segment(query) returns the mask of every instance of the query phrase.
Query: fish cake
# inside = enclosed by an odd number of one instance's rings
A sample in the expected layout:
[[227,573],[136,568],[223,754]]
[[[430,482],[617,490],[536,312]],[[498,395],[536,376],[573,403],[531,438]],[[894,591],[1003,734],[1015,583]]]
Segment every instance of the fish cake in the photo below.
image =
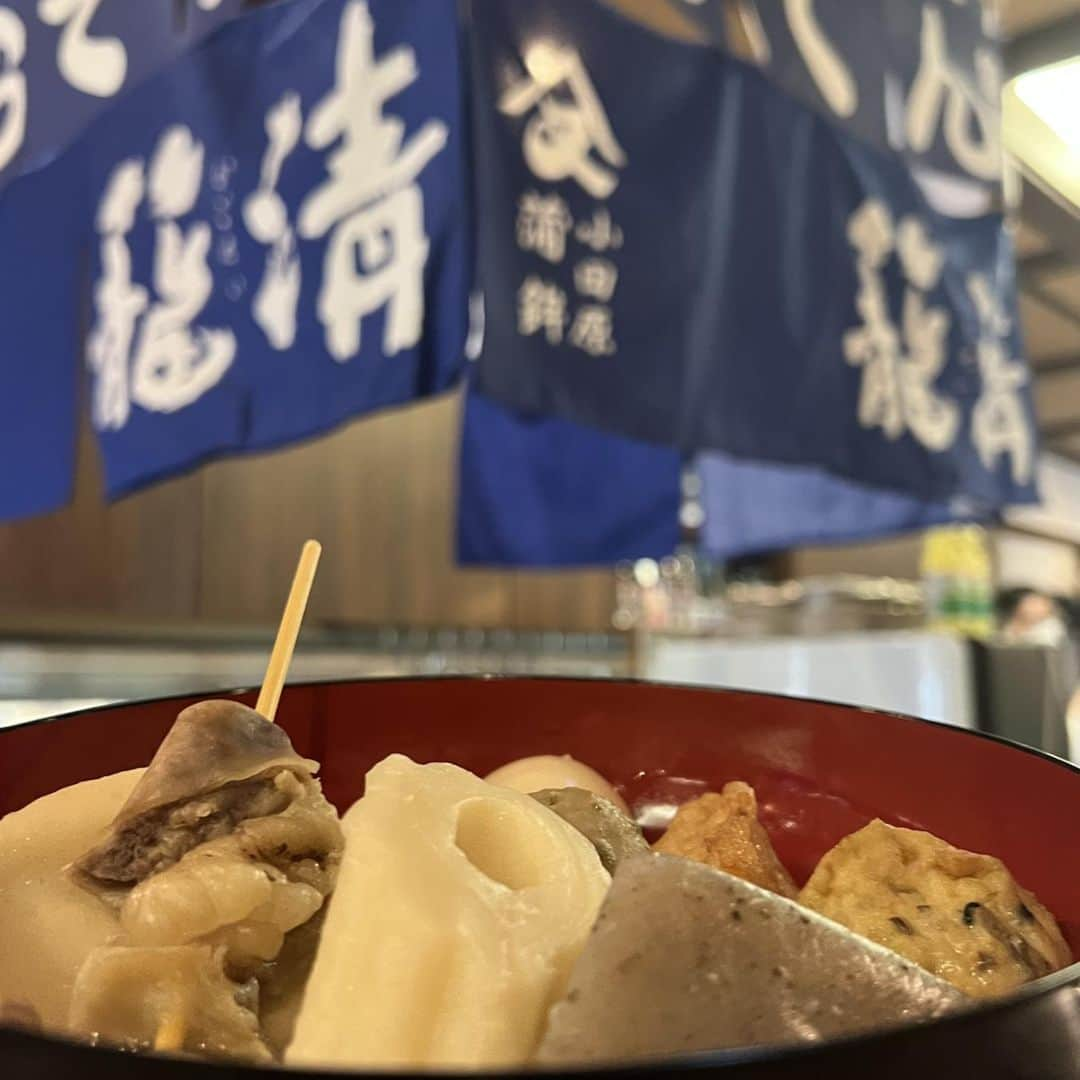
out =
[[654,850],[664,854],[680,856],[703,863],[788,898],[795,898],[798,892],[790,875],[777,856],[765,830],[758,820],[756,795],[752,787],[740,780],[726,784],[721,793],[707,793],[681,806],[667,831],[654,845]]
[[1072,963],[1072,954],[1051,913],[1029,892],[1021,887],[998,858],[961,850],[926,832],[900,828],[876,820],[842,840],[823,856],[799,897],[802,904],[911,960],[975,998],[991,998],[1006,994],[1025,983]]

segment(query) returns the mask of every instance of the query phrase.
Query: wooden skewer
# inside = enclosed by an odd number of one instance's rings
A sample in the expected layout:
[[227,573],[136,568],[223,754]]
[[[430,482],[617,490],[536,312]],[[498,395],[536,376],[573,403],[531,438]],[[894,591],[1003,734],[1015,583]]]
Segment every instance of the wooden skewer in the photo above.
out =
[[[317,541],[309,540],[304,544],[279,626],[255,710],[271,722],[274,718],[303,619],[321,553],[321,546]],[[183,1044],[187,1027],[187,1015],[186,1002],[177,1002],[175,1006],[166,1012],[160,1019],[154,1039],[154,1050],[161,1052],[177,1051]]]
[[[275,716],[310,594],[322,549],[318,541],[308,540],[303,546],[291,587],[281,619],[256,706],[256,711],[272,722]],[[175,1052],[182,1047],[187,1031],[187,1001],[179,1001],[160,1018],[154,1040],[154,1051]]]
[[282,616],[255,710],[268,720],[273,721],[301,626],[322,549],[318,541],[308,540],[303,546],[288,598]]
[[176,1052],[182,1049],[186,1038],[192,1003],[190,992],[182,987],[174,986],[171,991],[168,1006],[159,1019],[153,1045],[154,1052]]
[[186,1031],[186,1014],[184,1010],[177,1008],[165,1014],[160,1020],[154,1041],[154,1050],[158,1052],[175,1052],[182,1047]]

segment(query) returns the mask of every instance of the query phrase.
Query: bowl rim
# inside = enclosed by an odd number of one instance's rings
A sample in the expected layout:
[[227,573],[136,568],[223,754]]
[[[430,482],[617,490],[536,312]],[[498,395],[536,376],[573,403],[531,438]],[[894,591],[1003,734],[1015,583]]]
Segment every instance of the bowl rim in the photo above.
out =
[[[392,1077],[396,1080],[421,1080],[427,1076],[508,1077],[532,1074],[570,1076],[655,1076],[659,1070],[693,1071],[811,1058],[841,1047],[850,1048],[949,1024],[957,1025],[974,1018],[989,1018],[1069,988],[1080,998],[1080,957],[1073,964],[1026,984],[1004,998],[978,1001],[930,1020],[898,1024],[811,1043],[738,1047],[652,1057],[625,1062],[583,1063],[564,1068],[531,1064],[519,1069],[352,1070],[274,1066],[288,1077]],[[287,683],[285,689],[369,684],[376,683],[516,683],[537,682],[638,686],[800,702],[835,709],[886,716],[986,740],[1040,758],[1080,776],[1080,765],[1045,751],[995,734],[881,708],[782,693],[623,676],[615,677],[548,674],[440,673],[313,679]],[[118,701],[38,718],[0,728],[0,742],[7,732],[125,708],[187,700],[237,697],[258,693],[258,687],[229,688]],[[0,1022],[0,1041],[10,1037],[36,1045],[56,1045],[70,1051],[119,1056],[131,1061],[131,1053],[113,1046],[95,1045],[63,1033],[38,1033]],[[192,1061],[167,1054],[152,1054],[141,1057],[151,1069],[156,1063],[187,1063],[203,1069],[221,1069],[254,1077],[263,1073],[264,1068],[250,1063],[213,1060]]]
[[[628,676],[568,675],[545,673],[489,673],[480,672],[334,677],[287,681],[283,690],[334,686],[413,682],[432,683],[489,682],[510,683],[539,682],[636,686],[681,690],[720,695],[736,695],[764,699],[777,699],[854,712],[885,716],[985,740],[1040,758],[1080,775],[1080,764],[1038,748],[995,733],[934,720],[899,711],[803,695]],[[131,698],[42,717],[0,727],[0,739],[8,732],[70,719],[89,714],[191,699],[208,700],[258,694],[259,686],[231,686],[222,688],[141,698]]]
[[[815,1042],[785,1045],[767,1044],[683,1053],[609,1062],[585,1062],[563,1066],[528,1064],[518,1069],[494,1068],[434,1068],[416,1071],[387,1068],[349,1070],[335,1067],[271,1065],[273,1072],[315,1080],[320,1077],[377,1077],[398,1080],[424,1080],[427,1076],[509,1078],[535,1074],[543,1076],[655,1076],[660,1072],[695,1072],[715,1068],[762,1065],[824,1056],[836,1049],[857,1050],[861,1046],[909,1037],[925,1030],[960,1025],[974,1021],[994,1023],[994,1018],[1060,991],[1070,991],[1080,999],[1080,963],[1054,974],[1058,976],[1075,969],[1073,976],[1051,987],[1039,986],[1041,979],[1002,999],[976,1002],[928,1020],[902,1023]],[[80,1055],[92,1054],[95,1059],[132,1060],[132,1052],[109,1044],[96,1044],[62,1033],[40,1033],[0,1023],[0,1056],[5,1038],[44,1048],[52,1045]],[[268,1066],[224,1059],[190,1059],[179,1055],[150,1053],[134,1055],[149,1068],[180,1063],[203,1069],[215,1069],[230,1077],[242,1076],[251,1080],[266,1075]]]

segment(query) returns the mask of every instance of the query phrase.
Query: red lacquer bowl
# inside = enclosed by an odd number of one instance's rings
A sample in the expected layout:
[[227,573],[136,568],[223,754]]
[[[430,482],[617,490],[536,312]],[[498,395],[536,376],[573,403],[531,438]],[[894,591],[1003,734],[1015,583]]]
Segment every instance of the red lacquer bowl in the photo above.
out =
[[[365,770],[392,751],[423,761],[452,761],[482,775],[512,758],[539,753],[570,753],[613,779],[636,809],[676,802],[735,778],[753,784],[778,853],[801,883],[827,848],[874,817],[928,830],[961,847],[998,856],[1057,916],[1074,951],[1080,957],[1080,770],[1056,759],[992,738],[892,714],[766,695],[615,681],[493,678],[440,678],[338,682],[289,687],[277,715],[301,753],[320,760],[325,793],[343,810],[362,792]],[[671,1074],[702,1070],[751,1077],[888,1077],[929,1076],[1039,1078],[1080,1076],[1080,964],[966,1016],[899,1031],[786,1051],[763,1048],[711,1054],[629,1070],[603,1070],[606,1075]],[[176,698],[95,710],[0,730],[0,814],[61,787],[147,763],[178,711],[194,698]],[[0,1074],[7,1080],[25,1077],[259,1077],[257,1070],[121,1054],[0,1028]]]

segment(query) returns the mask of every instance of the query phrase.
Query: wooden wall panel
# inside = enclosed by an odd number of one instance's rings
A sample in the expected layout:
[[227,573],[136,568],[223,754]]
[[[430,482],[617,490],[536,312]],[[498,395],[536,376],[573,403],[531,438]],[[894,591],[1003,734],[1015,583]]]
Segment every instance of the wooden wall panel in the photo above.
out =
[[514,605],[513,626],[526,629],[559,630],[563,629],[610,630],[614,601],[613,575],[606,571],[571,572],[519,572],[514,575]]
[[208,616],[265,620],[275,617],[301,542],[310,535],[322,539],[325,553],[309,611],[316,619],[342,623],[606,629],[610,618],[613,586],[608,572],[539,574],[464,569],[454,566],[453,543],[458,397],[450,397],[357,422],[327,437],[288,451],[219,463],[205,470],[202,609]]
[[0,527],[0,606],[5,610],[55,614],[98,612],[134,616],[183,618],[198,615],[201,544],[201,478],[197,475],[171,480],[136,496],[108,505],[103,501],[100,463],[92,436],[85,430],[80,438],[75,493],[71,506],[58,512]]
[[795,577],[827,576],[837,574],[860,574],[915,579],[919,578],[919,563],[921,555],[922,535],[915,533],[872,542],[828,547],[811,547],[790,553],[786,572]]
[[323,623],[598,630],[607,629],[614,595],[610,573],[524,573],[459,569],[453,559],[456,452],[460,402],[453,396],[356,422],[329,436],[275,453],[227,460],[107,506],[102,499],[100,468],[92,436],[82,438],[75,498],[69,508],[37,519],[0,527],[0,614],[23,613],[29,616],[102,614],[102,629],[108,629],[108,618],[272,624],[277,619],[302,540],[314,535],[324,543],[324,555],[309,611]]
[[457,402],[446,399],[356,422],[327,437],[284,452],[222,462],[205,471],[202,606],[207,615],[265,619],[274,617],[302,540],[313,535],[324,543],[324,555],[310,609],[315,618],[352,623],[501,623],[510,611],[508,584],[495,575],[460,572],[451,565],[452,449]]

